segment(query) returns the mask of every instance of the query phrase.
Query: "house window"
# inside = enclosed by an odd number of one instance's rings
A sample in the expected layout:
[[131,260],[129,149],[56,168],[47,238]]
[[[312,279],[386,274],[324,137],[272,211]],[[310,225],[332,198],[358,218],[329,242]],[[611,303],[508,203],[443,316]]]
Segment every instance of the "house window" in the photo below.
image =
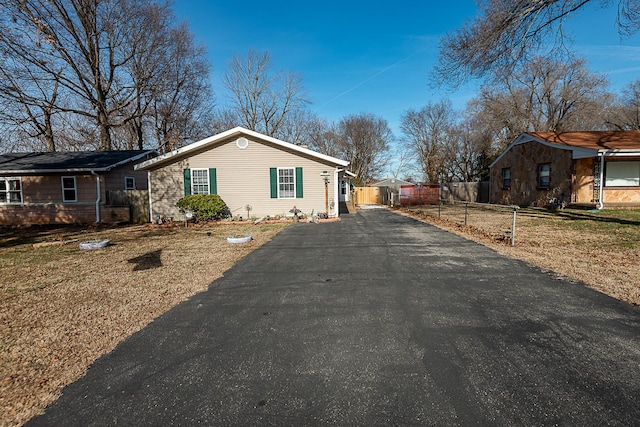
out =
[[77,197],[76,176],[62,176],[62,188],[63,202],[77,202]]
[[550,188],[550,166],[549,162],[544,164],[538,164],[538,188],[542,189],[546,189]]
[[347,193],[347,182],[345,181],[341,181],[341,193],[342,195],[346,195]]
[[209,194],[209,169],[191,169],[191,182],[192,186],[191,190],[191,194]]
[[510,189],[511,185],[511,169],[509,168],[503,168],[502,171],[502,188],[507,190]]
[[0,203],[4,204],[9,203],[22,203],[22,193],[21,178],[6,177],[8,178],[0,178]]
[[130,176],[126,176],[125,179],[125,190],[135,190],[135,177]]
[[295,189],[295,168],[278,168],[278,198],[295,198],[296,194]]
[[605,186],[616,186],[625,187],[640,186],[640,161],[621,161],[619,162],[606,162]]

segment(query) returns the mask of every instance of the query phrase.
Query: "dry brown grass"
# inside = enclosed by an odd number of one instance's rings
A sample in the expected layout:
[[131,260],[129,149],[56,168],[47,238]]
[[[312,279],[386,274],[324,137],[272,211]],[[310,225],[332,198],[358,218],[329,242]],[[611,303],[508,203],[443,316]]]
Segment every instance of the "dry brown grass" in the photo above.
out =
[[[155,318],[177,304],[204,290],[238,260],[273,237],[286,224],[242,225],[235,224],[199,227],[154,228],[150,226],[133,226],[98,229],[71,228],[4,230],[0,236],[0,362],[0,426],[21,425],[41,411],[58,396],[63,387],[81,377],[92,362],[115,347],[120,341],[147,325]],[[103,249],[84,251],[79,248],[79,242],[99,238],[110,238],[111,245]],[[227,244],[226,236],[250,233],[255,240],[245,244]]]
[[590,287],[615,298],[636,305],[640,305],[640,210],[613,210],[597,212],[570,210],[520,209],[517,215],[515,246],[510,246],[510,235],[512,211],[472,207],[468,210],[467,226],[464,226],[464,205],[445,206],[438,217],[437,207],[425,208],[421,211],[402,209],[401,211],[488,246],[503,254],[553,272],[561,276],[584,283]]
[[[41,411],[58,396],[63,387],[81,377],[92,362],[115,347],[122,340],[145,326],[162,313],[204,289],[238,260],[273,237],[285,224],[245,225],[234,224],[191,228],[156,228],[140,226],[99,229],[76,228],[5,230],[0,236],[0,371],[0,426],[20,425]],[[640,211],[616,211],[593,214],[577,211],[521,210],[518,217],[515,247],[511,247],[505,231],[510,229],[512,213],[484,209],[469,211],[468,226],[463,226],[465,212],[458,207],[446,207],[439,220],[433,208],[423,213],[402,211],[486,245],[508,256],[526,261],[588,285],[621,300],[640,306]],[[108,237],[113,244],[105,249],[86,251],[79,250],[78,241]],[[226,236],[249,233],[256,239],[250,244],[230,245],[226,243]]]

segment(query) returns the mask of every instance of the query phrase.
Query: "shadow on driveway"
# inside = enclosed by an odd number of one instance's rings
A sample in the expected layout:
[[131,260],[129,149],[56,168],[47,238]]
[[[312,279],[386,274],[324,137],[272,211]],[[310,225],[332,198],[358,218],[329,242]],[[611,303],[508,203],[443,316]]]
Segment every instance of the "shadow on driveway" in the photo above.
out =
[[292,225],[232,268],[207,291],[174,308],[96,362],[85,377],[65,389],[61,398],[28,425],[287,425],[634,425],[640,418],[640,311],[582,286],[565,282],[458,236],[386,210],[366,210],[333,223]]

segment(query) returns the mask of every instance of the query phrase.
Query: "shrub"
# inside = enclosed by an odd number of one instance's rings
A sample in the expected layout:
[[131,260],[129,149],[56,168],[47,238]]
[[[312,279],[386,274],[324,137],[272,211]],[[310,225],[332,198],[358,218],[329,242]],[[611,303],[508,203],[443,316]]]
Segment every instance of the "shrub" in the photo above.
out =
[[195,221],[219,220],[230,215],[230,211],[226,204],[219,195],[214,195],[198,194],[183,197],[178,201],[176,205],[179,209],[181,213],[192,212]]

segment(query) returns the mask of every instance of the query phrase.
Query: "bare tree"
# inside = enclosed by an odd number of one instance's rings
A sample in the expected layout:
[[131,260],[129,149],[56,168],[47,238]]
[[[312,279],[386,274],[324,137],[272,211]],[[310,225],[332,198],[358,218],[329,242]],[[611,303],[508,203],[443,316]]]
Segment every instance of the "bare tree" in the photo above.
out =
[[288,114],[284,119],[277,136],[278,138],[297,145],[308,146],[312,145],[316,136],[324,132],[327,126],[326,121],[308,110],[303,110],[299,109]]
[[393,136],[388,124],[384,119],[368,113],[361,113],[357,115],[349,115],[340,120],[336,128],[336,139],[340,150],[350,162],[349,168],[356,176],[356,180],[362,183],[367,183],[379,177],[386,167],[389,161],[388,154],[389,146]]
[[[157,118],[157,114],[150,115],[150,108],[161,103],[160,99],[173,100],[186,115],[195,108],[185,109],[183,99],[194,105],[207,94],[201,80],[181,86],[183,79],[191,80],[195,72],[208,73],[208,67],[199,67],[205,53],[192,45],[186,28],[173,28],[174,16],[168,4],[154,0],[6,0],[0,3],[0,52],[6,61],[0,62],[0,98],[20,107],[11,110],[23,112],[13,116],[24,127],[28,125],[30,134],[46,139],[50,150],[58,149],[54,139],[67,142],[70,146],[91,145],[94,140],[99,141],[96,148],[102,149],[142,147],[155,133],[150,131],[150,117]],[[185,120],[175,115],[175,106],[170,115],[165,115],[165,122]],[[181,78],[176,78],[176,63],[184,67]],[[182,46],[192,47],[194,52],[185,52]],[[189,124],[181,126],[183,130],[194,128]],[[199,84],[200,93],[192,87]],[[184,60],[196,56],[199,60]]]
[[488,177],[488,166],[494,157],[494,153],[491,148],[491,140],[487,138],[480,128],[477,128],[472,121],[463,121],[456,126],[449,129],[448,142],[443,148],[443,158],[444,179],[449,182],[454,181],[469,182],[482,180]]
[[584,60],[576,59],[568,63],[550,60],[543,57],[535,57],[512,73],[504,73],[497,83],[484,86],[478,97],[470,103],[469,110],[473,112],[477,126],[481,121],[493,129],[494,136],[501,139],[500,146],[504,147],[524,131],[569,131],[601,129],[605,124],[608,107],[612,102],[614,96],[607,91],[608,83],[606,78],[589,72],[586,68]]
[[426,106],[418,110],[410,109],[402,115],[400,128],[404,135],[404,142],[414,154],[420,166],[423,176],[423,180],[427,183],[439,183],[444,173],[444,148],[450,143],[451,131],[455,124],[455,114],[450,100],[443,100],[436,103],[429,102]]
[[329,124],[326,120],[320,119],[314,123],[315,125],[312,131],[310,141],[310,148],[321,153],[334,157],[344,159],[346,155],[341,148],[341,142],[336,123]]
[[49,64],[48,69],[43,69],[47,59],[53,53],[53,48],[47,39],[40,34],[34,34],[19,25],[19,19],[10,13],[10,5],[0,4],[0,11],[0,41],[0,56],[3,60],[0,64],[0,100],[5,107],[0,115],[0,119],[9,132],[42,141],[48,151],[56,151],[56,143],[54,137],[54,124],[55,116],[58,111],[55,106],[59,95],[60,85],[61,64]]
[[218,108],[213,110],[212,115],[213,115],[212,120],[209,127],[209,134],[215,134],[220,133],[238,126],[242,123],[234,110],[231,110],[227,108]]
[[604,8],[617,4],[618,10],[617,23],[620,35],[633,35],[640,27],[640,3],[636,0],[554,0],[479,0],[478,4],[480,11],[475,20],[443,38],[441,42],[438,64],[435,68],[432,76],[437,83],[448,83],[455,86],[471,78],[482,78],[497,70],[511,70],[541,48],[542,44],[552,38],[556,40],[546,52],[547,56],[563,52],[558,47],[563,45],[569,40],[564,31],[563,24],[567,19],[588,6],[597,3]]
[[288,116],[301,109],[308,104],[302,83],[302,78],[300,74],[289,72],[272,72],[271,67],[271,58],[268,52],[259,53],[250,49],[246,57],[234,56],[231,60],[224,76],[224,84],[231,94],[232,100],[232,108],[239,120],[239,124],[249,129],[264,133],[270,136],[278,137]]
[[165,70],[163,74],[163,81],[153,99],[150,114],[153,120],[153,127],[158,149],[162,151],[169,151],[184,145],[188,142],[200,139],[207,136],[210,124],[213,120],[213,107],[214,101],[209,79],[210,65],[205,58],[205,48],[197,45],[185,24],[171,30],[169,34],[171,42],[164,54]]
[[624,87],[618,105],[614,108],[612,110],[611,116],[607,122],[612,128],[620,130],[640,130],[640,78]]

